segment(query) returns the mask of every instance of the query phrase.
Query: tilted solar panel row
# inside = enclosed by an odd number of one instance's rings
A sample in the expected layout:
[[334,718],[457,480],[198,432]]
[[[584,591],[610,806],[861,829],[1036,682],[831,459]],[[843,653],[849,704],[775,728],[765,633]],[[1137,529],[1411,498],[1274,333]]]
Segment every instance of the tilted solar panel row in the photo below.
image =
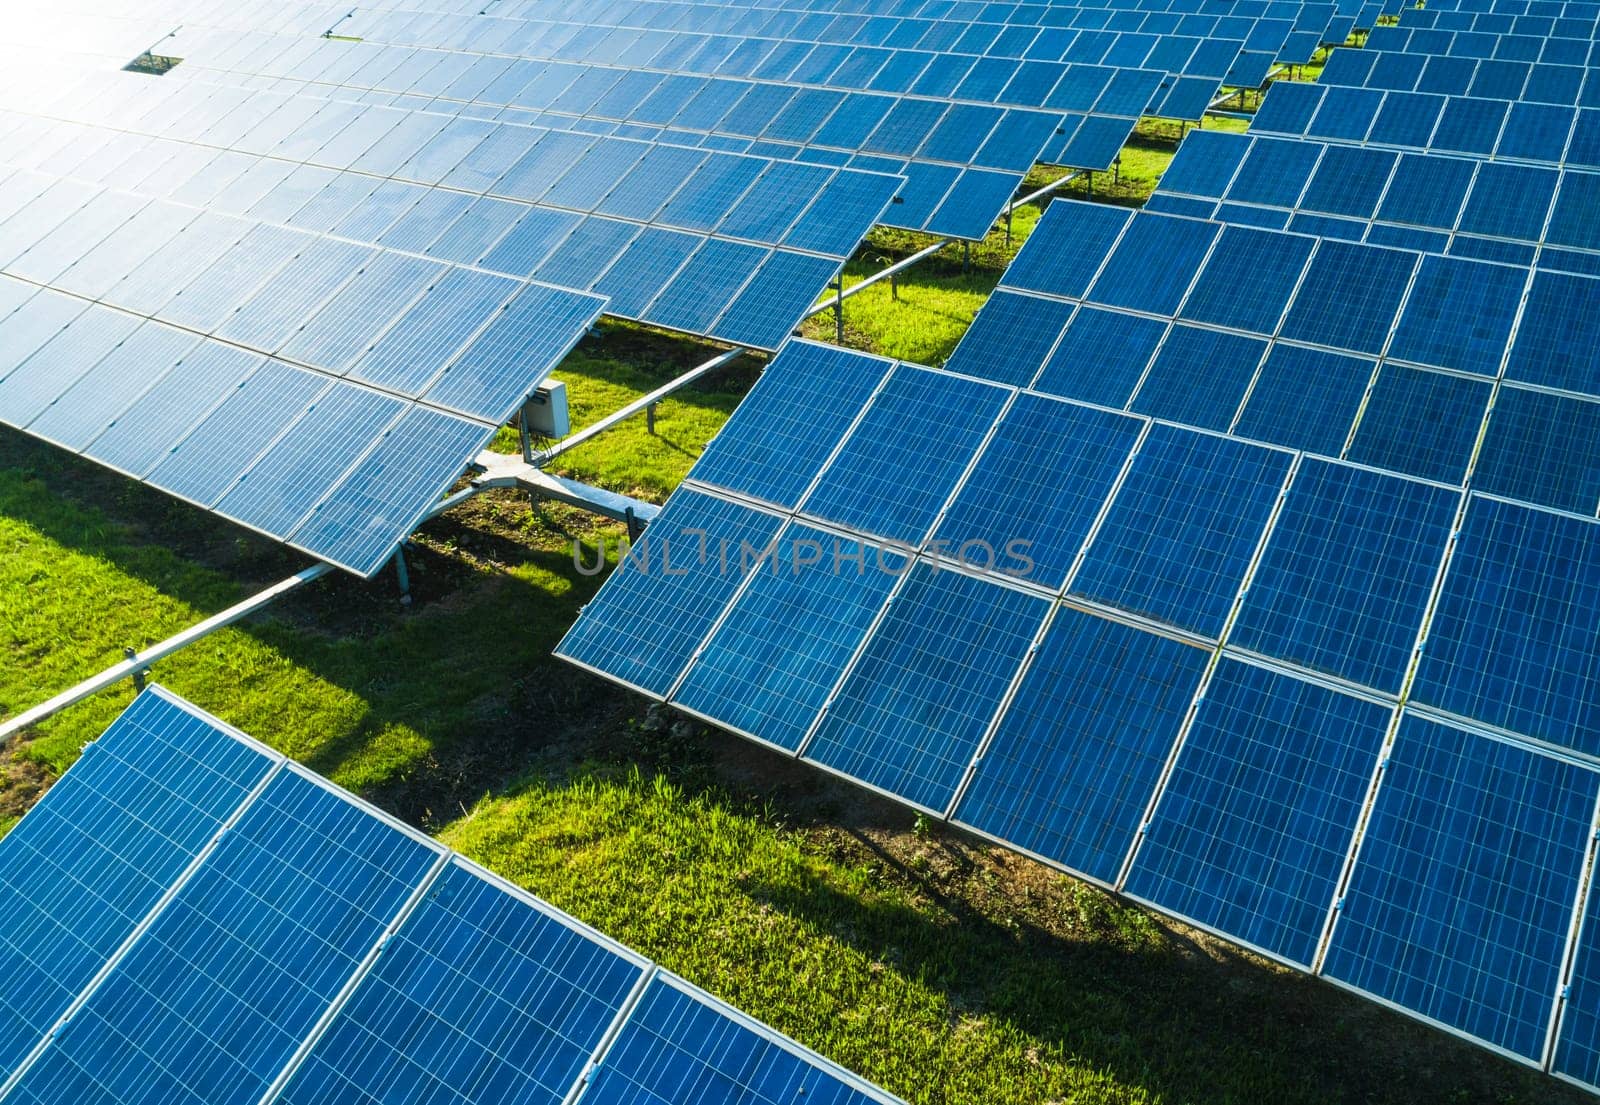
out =
[[[1017,188],[1044,141],[1060,144],[1055,153],[1068,160],[1105,168],[1115,160],[1134,123],[1133,118],[1107,119],[1008,113],[993,109],[955,110],[946,121],[914,119],[925,100],[909,106],[914,110],[883,115],[888,103],[866,104],[878,114],[862,113],[842,94],[822,93],[824,103],[798,102],[793,115],[779,103],[762,108],[778,114],[728,126],[735,132],[790,126],[798,119],[803,130],[823,125],[819,138],[853,142],[868,134],[894,132],[889,140],[904,142],[907,136],[956,157],[1002,157],[1025,166],[1006,170],[878,153],[853,153],[841,148],[799,145],[713,130],[701,131],[508,107],[492,110],[534,125],[712,150],[804,162],[795,175],[832,165],[906,177],[882,219],[885,224],[974,239],[984,236]],[[714,100],[713,117],[753,92],[741,82],[725,82],[717,86],[729,96]],[[425,104],[429,109],[472,117],[482,105],[434,99]],[[358,96],[362,93],[306,83],[304,92],[341,98]],[[225,71],[197,69],[227,83],[243,79]],[[695,100],[681,106],[686,114],[704,105]],[[642,74],[652,88],[661,76]],[[634,107],[648,115],[649,100]],[[830,129],[822,121],[824,117],[840,121]],[[626,71],[606,70],[609,79]],[[610,181],[592,182],[603,189]],[[623,108],[606,108],[620,116]]]
[[[779,345],[886,205],[899,179],[847,170],[813,169],[807,174],[788,163],[508,126],[502,129],[444,116],[302,98],[231,97],[193,83],[170,97],[147,100],[126,94],[127,115],[106,120],[115,127],[13,115],[13,137],[32,137],[31,162],[96,178],[127,163],[145,191],[190,203],[504,273],[593,291],[608,298],[609,313],[758,347]],[[51,110],[86,121],[108,115],[92,105],[108,88],[92,79]],[[275,152],[263,128],[276,132],[279,120],[297,121],[298,150]],[[218,133],[241,122],[256,122],[247,136]],[[676,185],[662,189],[659,173],[666,168]]]
[[5,167],[0,182],[0,420],[362,575],[374,573],[520,404],[597,319],[603,298],[211,212],[33,170]]
[[[1367,43],[1374,49],[1422,56],[1437,55],[1459,60],[1476,59],[1506,63],[1539,61],[1579,66],[1594,65],[1596,56],[1592,45],[1596,22],[1592,16],[1581,20],[1549,20],[1550,27],[1541,33],[1486,31],[1471,29],[1447,29],[1414,23],[1403,16],[1401,26],[1375,28]],[[1486,25],[1494,25],[1495,21],[1485,20]]]
[[1447,95],[1458,95],[1540,104],[1593,107],[1600,106],[1600,78],[1590,80],[1590,69],[1582,65],[1515,60],[1478,60],[1381,51],[1370,47],[1333,50],[1319,79],[1319,84]]
[[1114,162],[1160,75],[1083,67],[1070,97],[1118,109],[1116,117],[1003,110],[989,106],[765,83],[571,62],[539,63],[492,55],[452,54],[320,40],[312,57],[293,39],[276,40],[256,56],[237,58],[237,35],[196,33],[171,46],[211,72],[255,73],[323,80],[337,74],[342,84],[431,97],[425,106],[464,114],[490,108],[499,116],[564,129],[574,129],[904,174],[909,182],[886,219],[897,226],[980,238],[1036,158],[1095,170]]
[[[787,79],[814,86],[850,89],[874,82],[878,73],[892,66],[900,73],[886,84],[910,84],[910,91],[973,102],[1022,107],[1042,107],[1055,88],[1072,80],[1072,62],[1092,58],[1092,64],[1167,74],[1148,110],[1152,114],[1194,119],[1194,103],[1215,95],[1222,81],[1232,70],[1244,43],[1240,40],[1116,32],[1113,43],[1087,43],[1077,56],[1054,62],[996,58],[971,59],[971,65],[944,71],[946,56],[888,50],[889,59],[869,58],[867,65],[855,64],[857,47],[841,44],[829,49],[818,43]],[[791,55],[808,44],[790,40],[741,38],[617,28],[615,37],[625,40],[612,50],[591,24],[508,21],[498,36],[490,21],[463,16],[416,19],[370,16],[352,21],[351,35],[394,42],[470,41],[477,50],[496,39],[508,40],[506,48],[524,56],[597,60],[632,67],[643,64],[665,71],[742,77],[769,54]],[[649,63],[629,61],[643,40]],[[419,23],[423,24],[410,34],[404,28]]]
[[1600,167],[1600,109],[1342,86],[1323,86],[1298,82],[1274,82],[1250,124],[1251,134],[1272,134],[1517,161],[1588,168]]
[[1487,1044],[1525,1062],[1594,1082],[1594,919],[1574,939],[1600,795],[1594,677],[1584,657],[1600,637],[1600,607],[1582,597],[1600,584],[1600,523],[1419,481],[799,342],[788,346],[562,643],[559,654],[627,685],[1224,935]]
[[1187,136],[1145,209],[1347,240],[1586,274],[1600,273],[1600,221],[1593,216],[1600,199],[1600,174],[1588,171],[1296,139],[1199,131]]
[[538,1105],[739,1100],[758,1105],[864,1105],[893,1099],[675,977],[157,688],[143,694],[0,843],[0,955],[8,985],[0,1014],[0,1100],[251,1105],[257,1101],[336,1103],[387,1100]]

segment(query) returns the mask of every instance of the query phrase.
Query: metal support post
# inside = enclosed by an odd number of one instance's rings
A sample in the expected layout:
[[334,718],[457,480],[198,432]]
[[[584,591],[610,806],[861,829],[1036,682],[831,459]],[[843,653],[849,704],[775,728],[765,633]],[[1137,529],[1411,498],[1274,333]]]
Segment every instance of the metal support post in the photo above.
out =
[[651,403],[646,408],[646,419],[647,433],[654,436],[656,431],[656,417],[657,403]]
[[844,278],[842,272],[835,283],[836,297],[834,306],[836,319],[836,343],[842,345],[844,341],[844,326],[843,311],[844,289]]
[[962,269],[964,275],[970,272],[970,241],[962,241]]
[[402,544],[396,550],[393,558],[400,595],[400,604],[405,605],[410,605],[412,601],[409,573]]
[[[146,685],[146,680],[149,673],[148,668],[136,667],[130,676],[136,693],[142,693]],[[129,646],[125,646],[122,650],[126,661],[131,664],[137,664],[139,659],[135,649]]]

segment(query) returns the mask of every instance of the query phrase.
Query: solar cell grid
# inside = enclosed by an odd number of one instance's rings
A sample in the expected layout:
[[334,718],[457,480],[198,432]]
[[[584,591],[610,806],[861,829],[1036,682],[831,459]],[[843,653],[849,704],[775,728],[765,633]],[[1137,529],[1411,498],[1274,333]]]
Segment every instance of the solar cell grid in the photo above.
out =
[[1290,468],[1290,454],[1201,433],[1159,425],[1150,429],[1076,575],[1069,583],[1069,592],[1100,600],[1215,638],[1221,631]]
[[1206,652],[1175,640],[1065,606],[1059,608],[1010,705],[1000,720],[955,811],[956,821],[1108,885],[1115,882],[1204,670]]
[[1397,693],[1405,676],[1460,502],[1459,492],[1342,464],[1307,458],[1300,466],[1272,530],[1230,636],[1231,643],[1392,694]]
[[807,515],[859,529],[914,547],[919,546],[1007,401],[1008,393],[1003,388],[904,365],[896,368],[800,506]]
[[[557,654],[661,696],[667,693],[737,589],[741,578],[760,564],[760,556],[780,530],[781,519],[687,488],[677,491],[616,572],[608,578],[593,615],[580,620],[557,647]],[[644,624],[657,627],[650,641],[638,640],[635,628]]]
[[1515,746],[1406,714],[1390,753],[1323,964],[1323,973],[1531,1061],[1540,1061],[1600,783],[1594,772]]
[[1208,685],[1136,853],[1125,892],[1308,970],[1313,963],[1388,725],[1390,708],[1225,657]]
[[1594,716],[1591,663],[1596,625],[1592,595],[1598,577],[1595,522],[1476,495],[1469,508],[1444,581],[1412,692],[1416,701],[1592,755],[1600,748],[1600,725]]
[[1029,649],[1050,604],[1039,597],[921,561],[911,569],[863,651],[831,699],[822,719],[802,747],[803,757],[939,814],[951,802],[979,743]]

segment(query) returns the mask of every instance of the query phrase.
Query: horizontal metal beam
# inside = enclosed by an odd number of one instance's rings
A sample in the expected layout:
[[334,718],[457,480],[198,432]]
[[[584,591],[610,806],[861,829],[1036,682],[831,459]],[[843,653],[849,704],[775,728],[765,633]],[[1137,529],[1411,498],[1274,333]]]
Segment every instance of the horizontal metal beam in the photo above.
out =
[[[806,313],[803,320],[807,320],[834,309],[841,300],[849,298],[884,280],[893,276],[948,246],[965,239],[945,238],[898,261],[819,303]],[[1003,210],[1003,215],[1008,216],[1019,207],[1035,201],[1059,189],[1082,175],[1082,171],[1074,171],[1023,197],[1013,199]]]
[[133,675],[148,666],[260,610],[284,595],[333,571],[333,564],[319,562],[259,593],[113,666],[0,725],[0,746],[19,732]]
[[722,367],[749,351],[743,348],[736,348],[727,351],[694,368],[591,425],[569,436],[550,448],[534,455],[531,460],[540,465],[590,440],[621,422],[643,411],[703,376]]

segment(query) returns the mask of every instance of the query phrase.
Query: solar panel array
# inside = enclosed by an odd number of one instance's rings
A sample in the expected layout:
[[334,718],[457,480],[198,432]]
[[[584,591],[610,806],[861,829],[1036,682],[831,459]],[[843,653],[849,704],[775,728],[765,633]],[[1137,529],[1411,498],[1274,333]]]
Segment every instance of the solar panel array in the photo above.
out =
[[7,984],[0,1008],[0,1099],[10,1102],[316,1103],[390,1101],[469,1103],[697,1103],[713,1100],[786,1105],[798,1100],[834,1105],[892,1104],[889,1096],[244,737],[157,687],[142,694],[0,843],[0,955]]
[[1192,133],[1144,212],[1057,200],[941,371],[791,342],[561,645],[561,655],[645,693],[1568,1080],[1600,1087],[1600,1023],[1591,1015],[1600,897],[1590,886],[1600,802],[1600,689],[1591,658],[1600,641],[1600,311],[1589,108],[1552,67],[1476,68],[1463,87],[1363,85],[1369,71],[1336,53],[1351,86],[1274,84],[1247,135]]
[[[0,420],[363,575],[372,574],[523,400],[592,325],[605,301],[598,297],[343,239],[127,188],[115,161],[95,160],[110,132],[53,131],[15,113],[0,117],[9,146],[0,187]],[[64,145],[81,137],[71,158],[88,156],[94,171],[75,177],[51,171]]]

